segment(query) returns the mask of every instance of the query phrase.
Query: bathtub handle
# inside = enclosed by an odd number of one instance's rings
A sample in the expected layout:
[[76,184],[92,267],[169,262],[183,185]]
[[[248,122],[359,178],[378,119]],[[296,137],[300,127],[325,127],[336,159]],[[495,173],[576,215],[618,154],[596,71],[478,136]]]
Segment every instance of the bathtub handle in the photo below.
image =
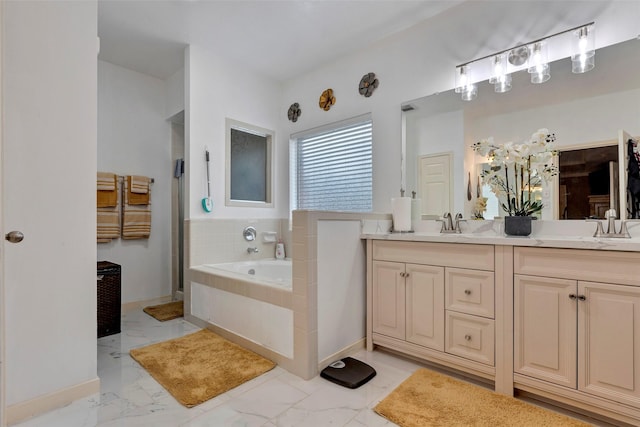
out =
[[256,238],[256,230],[253,226],[249,226],[244,228],[243,232],[243,236],[246,241],[254,241]]

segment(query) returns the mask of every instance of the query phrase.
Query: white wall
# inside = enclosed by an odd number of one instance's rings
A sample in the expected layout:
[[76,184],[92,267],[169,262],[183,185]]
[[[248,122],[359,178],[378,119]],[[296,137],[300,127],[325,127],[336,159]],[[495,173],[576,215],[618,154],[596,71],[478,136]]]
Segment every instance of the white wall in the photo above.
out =
[[327,358],[356,343],[365,337],[366,297],[366,263],[364,245],[360,239],[361,221],[320,220],[317,224],[317,247],[318,269],[317,273],[318,351],[318,362]]
[[132,174],[153,177],[155,181],[151,187],[152,225],[149,239],[126,240],[118,239],[97,245],[98,260],[112,261],[122,266],[122,303],[148,300],[171,294],[171,261],[171,187],[174,169],[171,158],[171,144],[170,125],[166,120],[167,93],[164,81],[103,61],[98,61],[98,147],[97,166],[100,171],[113,172],[123,176]]
[[15,406],[92,382],[98,388],[96,350],[96,305],[95,206],[97,71],[97,5],[95,1],[78,2],[3,2],[2,39],[3,69],[3,147],[2,229],[23,231],[26,237],[21,244],[3,244],[4,266],[2,270],[6,299],[2,301],[6,314],[6,402],[12,415]]
[[[418,156],[427,154],[452,153],[452,163],[453,189],[459,189],[464,188],[465,183],[464,162],[465,149],[464,138],[464,120],[462,111],[455,111],[428,116],[408,115],[406,119],[406,140],[419,142],[415,144],[407,144],[406,177],[407,196],[411,196],[411,191],[418,191],[418,179],[419,173],[417,163]],[[464,212],[464,205],[462,197],[453,197],[453,212]]]
[[[192,45],[188,48],[185,62],[186,92],[185,128],[187,149],[186,162],[188,197],[189,202],[185,214],[185,218],[278,218],[288,216],[288,197],[287,161],[288,139],[278,128],[278,118],[287,113],[276,108],[280,103],[280,84],[260,75],[237,63],[219,58],[201,46]],[[251,208],[225,207],[225,118],[232,119],[275,131],[275,154],[276,158],[274,208]],[[209,148],[211,187],[214,208],[211,213],[205,213],[201,206],[201,200],[206,194],[205,146]]]
[[185,72],[184,68],[179,70],[171,76],[165,81],[166,85],[166,117],[169,118],[183,111],[185,107],[184,97],[185,93]]
[[[390,198],[398,195],[401,185],[401,121],[400,106],[403,102],[453,88],[455,66],[462,63],[508,48],[528,40],[533,40],[595,20],[597,24],[595,46],[599,47],[634,38],[638,33],[637,23],[640,19],[640,4],[630,1],[549,2],[543,1],[470,1],[447,11],[442,15],[426,21],[403,32],[375,43],[347,56],[335,59],[325,66],[310,71],[286,82],[279,110],[284,114],[293,102],[300,102],[302,114],[295,124],[282,118],[282,131],[287,135],[368,112],[372,112],[373,124],[374,211],[390,212]],[[369,99],[359,95],[357,88],[360,78],[367,72],[375,72],[381,84]],[[325,88],[333,88],[338,102],[327,113],[318,107],[318,98]]]

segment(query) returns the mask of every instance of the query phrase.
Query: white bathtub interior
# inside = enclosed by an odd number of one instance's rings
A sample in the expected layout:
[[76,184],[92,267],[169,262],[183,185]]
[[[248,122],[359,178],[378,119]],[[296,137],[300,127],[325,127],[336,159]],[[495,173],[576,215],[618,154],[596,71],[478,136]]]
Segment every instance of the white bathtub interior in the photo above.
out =
[[290,259],[279,260],[273,259],[261,259],[263,260],[232,262],[228,263],[205,264],[202,266],[216,274],[227,277],[240,278],[240,279],[291,290],[292,288],[292,263]]
[[263,346],[288,358],[293,358],[293,311],[285,308],[197,283],[191,281],[191,312],[193,316],[218,326]]

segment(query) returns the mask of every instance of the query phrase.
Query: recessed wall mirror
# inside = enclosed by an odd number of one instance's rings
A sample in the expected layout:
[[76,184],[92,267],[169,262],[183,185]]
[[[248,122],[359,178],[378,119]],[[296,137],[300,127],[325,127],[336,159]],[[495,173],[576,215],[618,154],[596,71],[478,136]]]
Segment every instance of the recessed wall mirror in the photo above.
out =
[[614,208],[620,217],[631,218],[631,203],[627,189],[627,140],[640,136],[640,39],[631,40],[599,49],[595,53],[595,68],[584,74],[572,74],[570,58],[550,63],[550,80],[540,84],[532,84],[526,70],[512,74],[512,89],[505,93],[495,93],[494,86],[486,82],[478,83],[477,99],[466,102],[453,90],[402,103],[403,125],[403,184],[407,192],[417,191],[424,199],[418,161],[422,156],[448,152],[452,153],[453,187],[453,211],[463,212],[465,217],[473,217],[477,197],[490,197],[484,219],[492,219],[494,215],[505,215],[489,190],[478,181],[484,162],[471,148],[472,143],[491,136],[496,143],[525,142],[537,129],[546,128],[556,134],[556,144],[560,152],[558,159],[559,173],[554,182],[537,189],[535,196],[544,203],[541,219],[583,219],[589,217],[601,217],[607,209]]
[[273,165],[273,146],[274,132],[269,130],[233,120],[227,118],[226,123],[226,191],[225,200],[227,206],[258,207],[272,207],[273,181],[272,175]]

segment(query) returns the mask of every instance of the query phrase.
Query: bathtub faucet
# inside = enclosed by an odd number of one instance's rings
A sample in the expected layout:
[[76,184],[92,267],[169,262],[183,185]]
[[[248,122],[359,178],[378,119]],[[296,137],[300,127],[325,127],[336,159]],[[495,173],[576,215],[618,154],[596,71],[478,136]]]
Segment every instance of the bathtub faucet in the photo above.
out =
[[254,253],[258,253],[259,251],[260,250],[256,247],[248,247],[247,249],[247,253],[249,254]]

